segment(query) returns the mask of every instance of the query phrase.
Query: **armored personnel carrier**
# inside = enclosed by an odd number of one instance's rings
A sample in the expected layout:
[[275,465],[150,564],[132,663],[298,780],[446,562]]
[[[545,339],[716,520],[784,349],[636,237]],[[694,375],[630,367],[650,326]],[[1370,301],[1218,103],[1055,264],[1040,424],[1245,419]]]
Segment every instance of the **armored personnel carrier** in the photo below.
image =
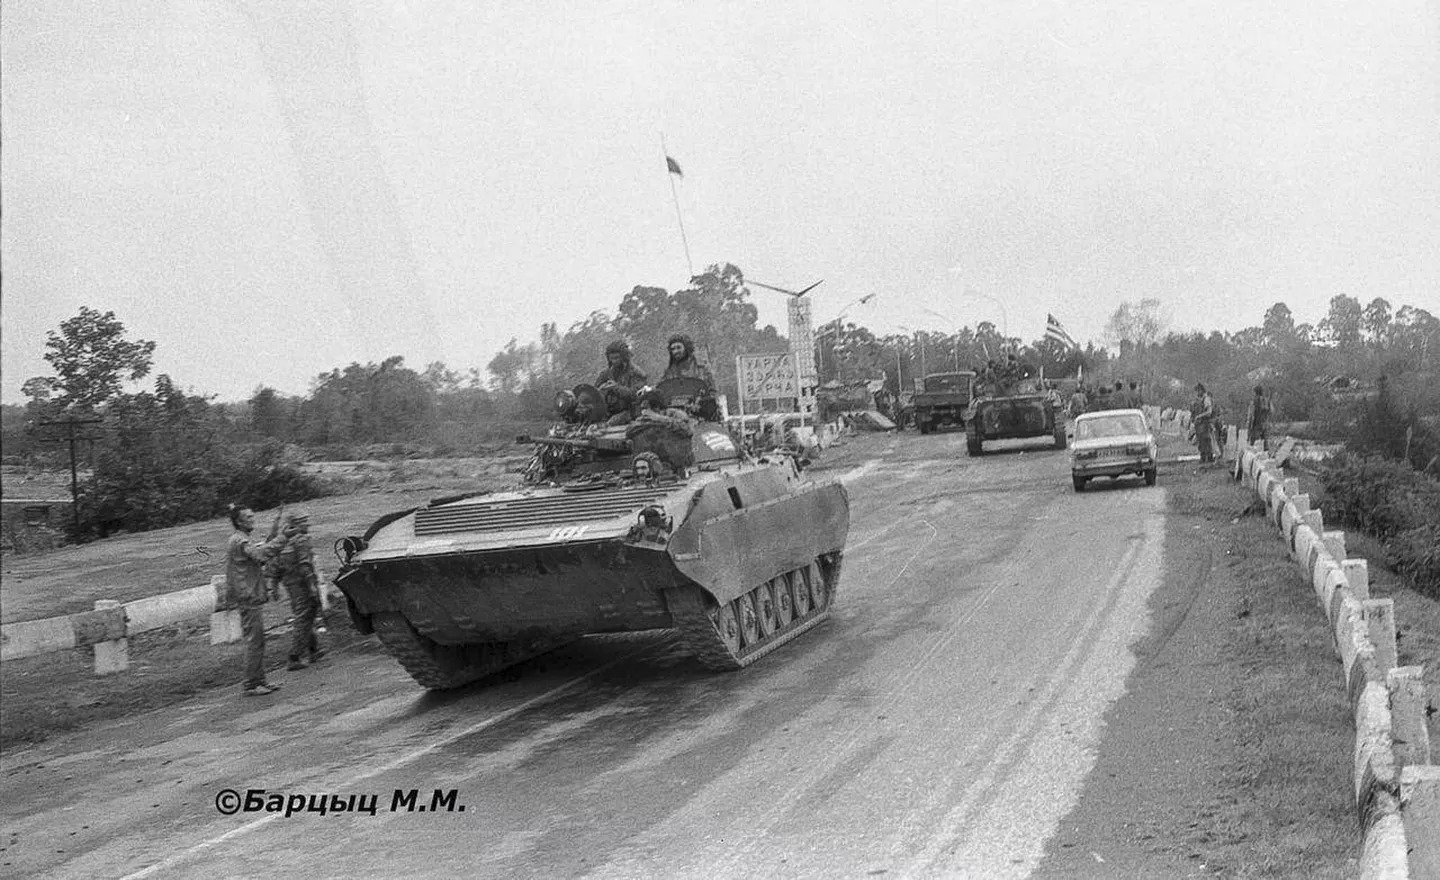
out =
[[669,380],[645,396],[653,404],[627,424],[609,426],[602,398],[588,385],[561,394],[556,406],[566,418],[541,438],[520,437],[535,449],[520,486],[511,491],[438,499],[423,507],[382,517],[362,536],[345,538],[336,546],[343,564],[335,582],[346,596],[351,619],[361,632],[375,634],[417,682],[430,689],[454,688],[588,634],[674,628],[703,665],[720,671],[744,667],[827,619],[834,603],[849,522],[848,496],[842,484],[803,480],[791,456],[771,461],[746,457],[721,425],[697,419],[700,389],[694,380]]
[[1050,439],[1057,450],[1066,448],[1066,429],[1057,394],[1045,389],[1036,380],[1026,379],[1012,383],[988,383],[981,386],[966,415],[967,453],[971,456],[982,456],[984,442],[988,440],[1038,437]]

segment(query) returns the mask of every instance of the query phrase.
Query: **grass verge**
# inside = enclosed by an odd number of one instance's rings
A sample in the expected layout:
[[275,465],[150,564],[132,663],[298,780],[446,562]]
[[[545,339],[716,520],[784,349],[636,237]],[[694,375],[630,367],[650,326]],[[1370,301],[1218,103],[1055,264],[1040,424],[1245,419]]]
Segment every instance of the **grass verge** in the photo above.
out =
[[[1175,526],[1189,526],[1212,550],[1212,588],[1234,622],[1220,630],[1221,648],[1217,655],[1232,685],[1222,694],[1228,722],[1217,742],[1221,750],[1222,784],[1205,808],[1202,834],[1193,837],[1205,863],[1219,875],[1239,877],[1352,877],[1360,843],[1351,787],[1354,728],[1328,621],[1299,567],[1288,558],[1284,544],[1252,492],[1231,480],[1225,470],[1190,467],[1180,468],[1166,481]],[[1440,604],[1408,589],[1382,564],[1373,544],[1358,536],[1349,540],[1349,554],[1371,558],[1372,595],[1394,597],[1402,644],[1400,663],[1434,666],[1440,647]]]

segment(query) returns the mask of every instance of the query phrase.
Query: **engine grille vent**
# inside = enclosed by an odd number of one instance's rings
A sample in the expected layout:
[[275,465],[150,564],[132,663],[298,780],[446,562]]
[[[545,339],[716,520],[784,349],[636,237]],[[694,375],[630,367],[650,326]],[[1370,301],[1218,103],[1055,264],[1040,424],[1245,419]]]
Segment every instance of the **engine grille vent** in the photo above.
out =
[[668,494],[664,488],[641,487],[523,498],[479,504],[455,504],[423,509],[416,512],[415,535],[420,536],[467,532],[490,532],[600,521],[632,513],[645,505],[661,500]]

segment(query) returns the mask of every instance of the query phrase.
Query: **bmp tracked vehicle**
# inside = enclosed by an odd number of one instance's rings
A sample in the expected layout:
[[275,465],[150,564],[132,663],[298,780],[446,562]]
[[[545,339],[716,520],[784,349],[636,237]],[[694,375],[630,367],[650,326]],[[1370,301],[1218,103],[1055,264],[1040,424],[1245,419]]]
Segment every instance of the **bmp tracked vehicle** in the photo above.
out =
[[972,402],[966,417],[967,453],[971,456],[982,456],[984,442],[989,440],[1043,437],[1052,440],[1055,449],[1066,449],[1066,433],[1065,422],[1055,395],[1041,388],[1034,380],[1027,379],[1010,385],[996,385],[983,390]]
[[337,580],[357,629],[376,634],[418,683],[435,690],[456,687],[588,634],[677,627],[687,648],[708,668],[727,671],[747,665],[827,619],[835,598],[849,522],[848,498],[843,485],[803,480],[791,456],[772,462],[745,457],[721,425],[696,419],[699,387],[693,380],[670,380],[646,396],[655,403],[627,425],[611,427],[591,420],[588,411],[605,411],[593,388],[581,386],[562,403],[569,419],[534,441],[534,453],[519,489],[441,500],[379,519],[363,537],[343,538],[338,548],[344,562]]

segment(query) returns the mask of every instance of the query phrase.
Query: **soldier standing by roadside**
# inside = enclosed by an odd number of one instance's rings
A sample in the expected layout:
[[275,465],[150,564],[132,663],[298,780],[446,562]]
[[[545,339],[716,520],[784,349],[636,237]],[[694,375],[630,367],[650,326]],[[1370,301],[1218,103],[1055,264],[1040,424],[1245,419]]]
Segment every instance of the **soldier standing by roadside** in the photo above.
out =
[[1258,385],[1254,389],[1254,396],[1251,402],[1248,415],[1248,438],[1250,442],[1267,440],[1267,430],[1268,420],[1271,413],[1271,404],[1264,394],[1263,387]]
[[308,532],[308,516],[304,514],[291,514],[284,529],[285,545],[276,558],[281,580],[288,594],[292,615],[292,641],[287,669],[292,671],[306,669],[305,657],[312,664],[322,658],[326,652],[319,647],[315,629],[319,606],[318,580],[315,569],[313,549]]
[[1215,436],[1213,422],[1215,413],[1213,399],[1202,383],[1196,383],[1195,388],[1195,397],[1191,403],[1192,428],[1200,455],[1201,465],[1212,463],[1215,458],[1213,447]]
[[264,673],[263,654],[265,638],[263,613],[266,597],[262,566],[279,552],[284,543],[278,539],[252,544],[251,537],[254,527],[254,514],[249,508],[230,504],[229,516],[235,530],[230,537],[227,549],[226,582],[230,599],[239,606],[245,650],[245,678],[242,692],[247,696],[263,696],[274,692],[279,686],[267,683]]

